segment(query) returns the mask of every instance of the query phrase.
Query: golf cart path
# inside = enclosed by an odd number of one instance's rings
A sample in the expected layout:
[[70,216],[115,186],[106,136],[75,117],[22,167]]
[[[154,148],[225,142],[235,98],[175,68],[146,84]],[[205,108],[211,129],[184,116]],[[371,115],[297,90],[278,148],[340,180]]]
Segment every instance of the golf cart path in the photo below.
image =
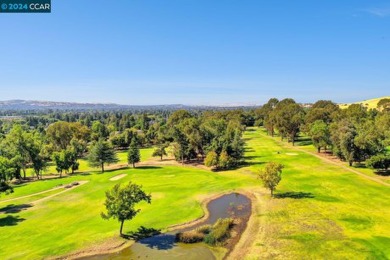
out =
[[307,151],[303,149],[296,146],[290,146],[285,143],[282,142],[262,133],[260,134],[263,135],[263,136],[273,140],[285,147],[295,149],[293,150],[304,152],[304,153],[312,155],[322,160],[332,164],[340,167],[348,171],[356,174],[360,176],[378,183],[384,185],[388,187],[390,187],[390,183],[385,182],[377,178],[370,176],[367,175],[356,170],[350,168],[344,165],[340,162],[336,162],[334,161],[319,155],[313,152]]
[[[48,198],[50,198],[59,194],[61,194],[69,190],[71,190],[75,187],[82,185],[88,182],[89,181],[79,181],[79,185],[75,186],[74,186],[71,188],[66,189],[65,188],[65,185],[60,186],[47,190],[40,192],[35,193],[28,195],[23,196],[10,199],[5,200],[1,200],[0,203],[7,202],[8,202],[25,198],[34,197],[34,196],[50,192],[56,190],[60,189],[64,189],[66,190],[61,192],[54,194],[44,198],[37,200],[38,201]],[[34,203],[33,201],[32,203]]]

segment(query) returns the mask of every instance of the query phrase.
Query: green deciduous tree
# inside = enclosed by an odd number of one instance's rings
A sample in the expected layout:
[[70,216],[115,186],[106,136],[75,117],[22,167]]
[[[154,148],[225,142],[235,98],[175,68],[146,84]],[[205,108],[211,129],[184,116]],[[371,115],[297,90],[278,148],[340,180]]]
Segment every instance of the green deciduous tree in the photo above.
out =
[[231,158],[226,151],[222,151],[219,157],[218,162],[218,167],[222,169],[229,169],[227,168],[231,167],[232,162]]
[[9,186],[9,182],[12,178],[15,171],[14,165],[13,165],[12,161],[4,157],[1,157],[0,155],[0,193],[5,192],[12,192],[12,189],[10,185]]
[[310,129],[309,134],[313,142],[313,145],[317,148],[318,152],[320,152],[322,147],[325,151],[327,147],[331,145],[330,137],[330,133],[328,125],[323,121],[321,120],[317,120],[312,124]]
[[95,167],[101,167],[101,171],[104,172],[104,165],[118,162],[117,154],[108,142],[103,140],[104,139],[99,139],[96,143],[92,145],[88,159],[90,166]]
[[67,149],[71,144],[72,139],[76,140],[81,141],[87,142],[90,134],[90,130],[85,126],[84,126],[78,122],[73,122],[69,123],[69,122],[60,121],[52,124],[47,128],[46,134],[48,142],[52,145],[54,151],[59,151]]
[[218,167],[218,155],[215,151],[212,151],[208,152],[204,161],[205,166],[209,167],[213,167],[214,168]]
[[107,219],[113,218],[118,220],[120,223],[120,236],[124,235],[123,234],[123,225],[125,220],[130,220],[134,218],[140,211],[140,209],[135,209],[136,204],[142,201],[146,201],[147,203],[151,203],[151,195],[146,194],[142,189],[142,186],[129,182],[126,186],[122,188],[119,184],[115,185],[112,189],[106,192],[106,200],[104,204],[106,208],[107,213],[101,213],[102,218]]
[[160,146],[156,148],[155,149],[153,152],[152,156],[155,157],[160,157],[161,162],[163,158],[163,156],[167,156],[166,147],[167,146]]
[[282,139],[287,137],[288,141],[292,142],[293,146],[295,143],[295,139],[299,132],[300,128],[304,121],[304,112],[301,106],[292,99],[284,99],[277,104],[273,114],[275,125],[281,135]]
[[270,162],[268,163],[267,163],[264,170],[260,171],[259,176],[259,177],[262,181],[265,188],[269,189],[271,193],[271,196],[273,196],[273,193],[276,187],[281,180],[282,169],[285,167],[281,164],[274,162]]
[[78,169],[78,165],[77,158],[75,152],[74,152],[70,150],[63,150],[60,152],[54,152],[52,156],[52,160],[55,162],[57,171],[60,175],[60,177],[62,177],[62,173],[64,170],[67,174],[68,173],[70,169],[74,174],[74,171]]

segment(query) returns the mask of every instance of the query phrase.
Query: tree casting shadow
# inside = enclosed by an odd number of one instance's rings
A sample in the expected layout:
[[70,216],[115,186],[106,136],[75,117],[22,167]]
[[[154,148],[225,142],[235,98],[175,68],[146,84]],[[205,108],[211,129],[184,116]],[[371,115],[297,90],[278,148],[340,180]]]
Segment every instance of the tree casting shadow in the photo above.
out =
[[279,193],[274,195],[275,198],[281,199],[285,198],[300,199],[308,198],[312,198],[316,197],[311,193],[303,192],[287,192],[283,193]]
[[20,222],[24,221],[25,219],[18,216],[15,216],[9,215],[3,218],[0,218],[0,227],[9,226],[14,226],[18,224]]
[[390,170],[386,170],[388,171],[375,171],[375,174],[382,176],[390,176]]
[[19,213],[20,211],[25,210],[33,206],[32,204],[19,204],[21,205],[10,204],[5,207],[0,209],[0,213],[11,214],[15,213]]

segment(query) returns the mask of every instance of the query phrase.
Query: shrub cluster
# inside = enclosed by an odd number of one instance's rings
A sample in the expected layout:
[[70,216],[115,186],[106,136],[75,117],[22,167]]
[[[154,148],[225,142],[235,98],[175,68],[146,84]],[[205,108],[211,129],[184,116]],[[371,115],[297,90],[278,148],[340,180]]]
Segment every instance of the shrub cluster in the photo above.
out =
[[178,233],[176,236],[176,240],[180,242],[187,243],[191,243],[204,242],[210,245],[215,245],[220,243],[230,236],[230,230],[233,225],[233,219],[228,218],[226,219],[219,219],[213,226],[207,225],[202,226],[194,230]]
[[210,245],[215,245],[222,242],[227,238],[230,236],[230,230],[233,225],[233,219],[228,218],[226,219],[220,219],[216,222],[212,228],[210,233],[205,236],[204,241],[206,243]]

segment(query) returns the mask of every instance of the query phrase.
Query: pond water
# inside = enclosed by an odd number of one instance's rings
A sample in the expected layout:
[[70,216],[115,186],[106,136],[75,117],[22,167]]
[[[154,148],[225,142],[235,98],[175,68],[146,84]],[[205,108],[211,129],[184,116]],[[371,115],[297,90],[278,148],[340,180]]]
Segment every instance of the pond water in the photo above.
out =
[[224,195],[208,203],[207,208],[210,214],[208,218],[203,222],[192,227],[154,236],[149,238],[142,239],[138,241],[131,246],[119,252],[115,253],[82,258],[82,259],[95,260],[109,259],[111,260],[134,259],[184,259],[188,260],[209,259],[216,259],[211,249],[203,243],[191,244],[177,243],[175,240],[175,235],[177,232],[191,230],[199,226],[206,224],[213,224],[220,218],[248,218],[251,213],[251,203],[250,199],[243,195],[236,193]]

